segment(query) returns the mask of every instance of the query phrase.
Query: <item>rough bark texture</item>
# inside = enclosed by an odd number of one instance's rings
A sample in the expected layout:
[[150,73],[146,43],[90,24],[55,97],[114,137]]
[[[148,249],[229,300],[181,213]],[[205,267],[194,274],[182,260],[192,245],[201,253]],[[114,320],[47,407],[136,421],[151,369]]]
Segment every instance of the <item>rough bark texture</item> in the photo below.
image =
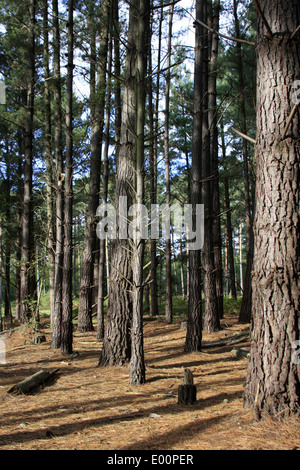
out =
[[[195,28],[195,34],[194,93],[193,137],[192,148],[192,172],[191,195],[191,202],[193,206],[194,211],[197,204],[201,204],[201,154],[202,132],[202,105],[203,71],[203,52],[202,45],[203,27],[196,23]],[[185,347],[186,352],[201,351],[202,331],[202,313],[201,290],[201,257],[200,250],[190,250],[188,254],[188,271],[189,275],[188,290],[188,317]],[[201,2],[197,0],[196,7],[196,18],[202,20],[203,12],[203,7]]]
[[299,282],[300,226],[299,203],[300,196],[299,165],[300,155],[299,148],[300,126],[298,109],[292,122],[285,140],[282,139],[287,120],[294,105],[292,101],[292,84],[300,75],[300,40],[298,34],[292,41],[288,38],[300,23],[300,5],[298,0],[287,0],[275,2],[268,0],[262,0],[260,4],[273,33],[273,38],[266,38],[266,30],[260,17],[258,26],[257,67],[257,139],[256,152],[257,170],[255,230],[255,253],[253,271],[253,315],[251,349],[245,388],[245,405],[254,409],[259,416],[263,411],[274,416],[280,412],[281,416],[299,412],[300,396],[300,367],[293,358],[295,343],[299,338],[300,287]]
[[[114,242],[111,264],[109,295],[109,307],[107,313],[103,345],[99,362],[99,366],[116,365],[122,365],[131,359],[131,344],[130,331],[132,316],[132,282],[131,245],[128,238],[120,239],[120,223],[128,230],[128,223],[127,214],[133,200],[132,190],[134,182],[133,155],[135,140],[135,113],[136,103],[135,84],[136,62],[135,31],[129,27],[128,38],[128,46],[126,60],[124,90],[119,152],[117,164],[116,187],[116,210],[119,214],[120,197],[127,197],[127,208],[120,213],[117,222],[117,238]],[[133,15],[133,9],[130,14]]]
[[72,297],[72,227],[73,205],[73,113],[73,46],[74,42],[73,35],[73,0],[68,0],[68,46],[67,85],[66,108],[66,149],[65,174],[64,231],[64,258],[63,262],[62,311],[61,342],[61,352],[65,355],[72,353],[73,330],[72,317],[73,304]]
[[[202,254],[203,288],[204,294],[204,303],[203,330],[207,332],[213,332],[220,329],[216,288],[215,271],[213,252],[212,223],[212,183],[211,179],[212,175],[212,161],[210,149],[210,133],[208,115],[208,60],[208,40],[206,34],[203,39],[203,52],[204,56],[203,67],[203,123],[202,127],[203,131],[202,140],[202,202],[204,205],[204,240]],[[203,21],[207,24],[207,0],[203,4]]]
[[[144,138],[146,85],[145,82],[147,66],[147,58],[149,35],[149,15],[150,7],[149,0],[137,0],[136,7],[138,9],[137,40],[136,81],[136,130],[135,153],[135,200],[136,204],[140,205],[144,204]],[[130,376],[130,383],[133,385],[143,384],[145,380],[144,346],[143,341],[143,265],[145,240],[139,236],[139,231],[136,238],[133,242],[133,258],[132,262],[133,278],[133,309],[131,333],[131,353]],[[137,220],[142,224],[140,230],[145,222],[141,214],[137,213]]]
[[59,19],[58,4],[57,0],[53,0],[53,67],[54,85],[53,89],[54,105],[54,147],[56,171],[56,239],[55,262],[54,298],[53,330],[51,348],[59,348],[61,344],[61,327],[62,305],[62,276],[63,254],[63,204],[64,200],[63,195],[63,167],[62,144],[62,120],[61,97],[60,53],[60,40]]

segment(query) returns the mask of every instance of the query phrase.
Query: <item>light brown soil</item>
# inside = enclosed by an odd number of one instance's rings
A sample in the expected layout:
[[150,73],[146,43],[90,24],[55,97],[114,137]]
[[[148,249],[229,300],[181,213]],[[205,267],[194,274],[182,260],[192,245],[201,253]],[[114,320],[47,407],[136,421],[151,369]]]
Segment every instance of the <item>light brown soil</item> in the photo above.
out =
[[[231,355],[232,346],[206,349],[196,354],[184,354],[185,330],[180,328],[180,324],[167,325],[162,321],[149,321],[145,320],[146,385],[129,386],[129,366],[101,368],[97,367],[101,345],[96,340],[96,333],[74,333],[74,350],[79,352],[79,357],[71,359],[61,356],[60,351],[50,349],[51,330],[45,327],[42,331],[48,341],[37,345],[30,344],[32,331],[19,328],[12,333],[3,335],[6,351],[6,364],[0,364],[0,448],[10,450],[172,450],[265,449],[275,450],[300,449],[299,419],[265,419],[256,423],[252,412],[243,408],[243,386],[246,374],[247,358],[237,359]],[[39,370],[52,370],[59,368],[56,379],[29,395],[13,395],[6,393],[13,385]],[[186,366],[192,370],[197,388],[197,401],[195,405],[177,405],[177,388],[182,382],[183,370]],[[246,327],[238,324],[234,317],[227,317],[222,323],[223,329],[214,335],[203,334],[203,343],[231,336]],[[248,348],[250,344],[243,342],[238,347]]]

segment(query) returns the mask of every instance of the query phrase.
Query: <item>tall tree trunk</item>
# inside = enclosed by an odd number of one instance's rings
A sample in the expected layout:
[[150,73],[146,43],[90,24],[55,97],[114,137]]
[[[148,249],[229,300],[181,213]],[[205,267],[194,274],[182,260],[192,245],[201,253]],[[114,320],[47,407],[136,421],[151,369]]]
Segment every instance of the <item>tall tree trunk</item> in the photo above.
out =
[[265,413],[275,416],[281,416],[299,413],[300,395],[300,370],[296,350],[299,345],[300,322],[299,318],[300,306],[299,282],[300,218],[299,208],[300,198],[300,176],[299,172],[300,154],[299,146],[300,132],[300,122],[299,109],[294,115],[285,139],[283,140],[285,128],[294,104],[291,93],[293,82],[299,78],[300,70],[300,39],[299,34],[289,39],[300,23],[300,5],[298,0],[281,0],[275,3],[270,0],[260,0],[260,6],[273,33],[272,37],[267,37],[265,26],[260,15],[258,20],[257,65],[257,123],[256,146],[256,207],[254,228],[255,240],[253,275],[252,309],[253,313],[250,356],[245,387],[245,405],[255,410],[258,415]]
[[54,302],[53,329],[51,348],[60,348],[61,344],[61,330],[62,308],[62,277],[63,255],[63,242],[64,198],[64,177],[62,141],[62,120],[61,97],[60,47],[60,30],[59,19],[58,0],[52,0],[53,30],[53,68],[54,84],[53,88],[54,106],[54,144],[56,180],[56,232],[55,255]]
[[[165,167],[166,191],[166,203],[170,208],[171,200],[170,177],[170,160],[169,137],[169,105],[170,99],[171,59],[172,35],[174,8],[174,1],[170,8],[169,21],[168,38],[167,59],[166,68],[167,66],[166,79],[165,102],[165,124],[164,145]],[[171,262],[172,264],[171,255],[171,234],[169,230],[166,234],[166,252],[166,279],[165,302],[165,314],[167,323],[172,323],[173,319],[172,298],[172,281]]]
[[21,255],[21,244],[22,238],[21,234],[22,226],[22,207],[23,185],[22,177],[23,171],[23,145],[24,140],[18,132],[18,152],[19,150],[18,159],[17,182],[16,199],[17,197],[17,227],[16,254],[16,263],[17,261],[16,270],[16,306],[15,317],[16,315],[16,320],[20,321],[21,303],[20,280],[21,274],[20,276]]
[[85,225],[84,246],[80,290],[78,324],[78,329],[83,332],[93,330],[92,319],[92,291],[96,242],[96,213],[99,202],[101,164],[101,149],[103,137],[104,117],[106,85],[106,69],[108,45],[109,18],[110,0],[105,0],[101,6],[101,29],[98,61],[97,70],[97,82],[95,94],[92,93],[91,100],[91,161],[89,187],[89,194]]
[[[239,318],[240,323],[249,323],[251,319],[252,286],[252,279],[253,247],[253,226],[251,206],[251,201],[249,177],[249,163],[248,165],[249,156],[248,147],[246,139],[243,139],[243,157],[244,179],[245,204],[246,220],[246,248],[247,254],[245,279],[242,303]],[[247,136],[247,126],[245,100],[244,79],[244,68],[241,43],[237,42],[236,44],[238,65],[240,96],[240,108],[241,130]],[[238,2],[234,0],[234,12],[236,37],[240,39],[240,31],[237,8]]]
[[[127,235],[129,221],[127,215],[133,201],[134,173],[134,158],[136,115],[136,22],[136,2],[130,9],[130,13],[124,81],[124,88],[119,150],[117,163],[115,212],[122,217],[117,217],[117,229],[116,238],[113,242],[113,250],[111,260],[109,296],[109,306],[107,312],[103,345],[99,361],[99,366],[116,365],[122,365],[130,361],[131,355],[131,341],[130,332],[132,317],[132,291],[133,287],[132,270],[132,247]],[[126,232],[126,235],[121,232]]]
[[[202,202],[204,205],[204,213],[205,217],[204,224],[204,240],[202,254],[203,285],[204,299],[203,330],[207,332],[213,332],[220,329],[220,321],[218,311],[218,304],[216,290],[216,286],[214,266],[212,234],[212,218],[213,214],[212,209],[212,158],[210,150],[210,134],[208,114],[208,40],[206,34],[203,40],[204,53],[203,70],[203,102],[204,106],[203,113],[202,157]],[[203,22],[207,24],[207,0],[203,4]]]
[[[149,74],[150,78],[148,82],[149,118],[149,128],[151,143],[150,141],[149,156],[150,178],[150,203],[155,205],[157,201],[157,138],[158,115],[156,121],[156,113],[158,113],[158,104],[159,98],[157,89],[157,99],[154,108],[153,97],[152,63],[152,58],[151,37],[149,43],[149,54],[148,52],[149,60]],[[157,281],[157,244],[155,239],[151,239],[150,244],[151,273],[150,294],[150,316],[158,316]],[[160,22],[159,31],[158,60],[158,64],[160,63],[161,45],[161,20]],[[159,79],[160,75],[158,72],[156,85],[159,89]]]
[[[203,100],[203,94],[203,27],[197,23],[195,26],[195,51],[194,74],[194,93],[193,116],[192,164],[191,202],[193,211],[195,218],[196,209],[196,205],[201,203],[201,179],[202,175],[201,160],[202,136]],[[200,250],[189,250],[188,255],[189,264],[188,265],[188,283],[187,287],[188,291],[188,314],[187,331],[185,345],[185,352],[201,351],[202,335],[202,310],[201,287],[201,255]],[[196,0],[196,20],[203,21],[203,2],[200,0]]]
[[61,344],[61,354],[66,355],[72,353],[73,330],[72,317],[73,304],[72,297],[72,226],[73,204],[73,111],[73,47],[74,43],[73,34],[73,0],[68,0],[68,53],[67,76],[66,107],[66,146],[65,169],[64,218],[64,247],[63,270],[63,281],[62,292],[63,296],[62,313]]
[[48,15],[48,0],[44,0],[43,9],[43,50],[44,72],[44,135],[46,164],[47,204],[47,252],[48,258],[49,280],[50,313],[51,322],[52,324],[54,313],[54,284],[55,262],[55,228],[54,223],[55,219],[54,208],[54,193],[53,189],[54,185],[54,173],[52,153],[51,119],[51,94],[48,83],[50,78],[49,59],[49,36],[48,32],[49,28]]
[[146,83],[145,85],[147,65],[148,42],[150,38],[149,31],[150,0],[136,0],[136,8],[138,9],[137,40],[136,77],[136,131],[135,154],[135,202],[137,205],[137,220],[139,227],[137,227],[142,233],[137,232],[136,236],[133,241],[133,309],[131,333],[131,351],[130,374],[130,383],[134,385],[145,383],[144,343],[143,340],[143,267],[145,240],[143,237],[143,227],[147,223],[139,209],[144,203],[144,137],[145,115]]
[[[103,182],[102,203],[106,204],[108,197],[109,165],[109,161],[110,129],[111,101],[111,82],[112,60],[112,44],[113,46],[112,36],[110,36],[109,48],[108,71],[108,78],[106,100],[105,132],[105,143],[103,155]],[[105,261],[108,262],[106,258],[106,246],[107,238],[100,240],[99,276],[98,288],[97,311],[97,339],[100,340],[104,337],[104,304],[105,282]]]
[[[231,212],[229,190],[229,184],[228,179],[226,176],[224,179],[225,202],[226,218],[227,235],[228,245],[228,261],[229,267],[228,272],[229,276],[230,292],[233,299],[237,298],[236,284],[234,262],[234,253],[232,235],[232,229]],[[226,160],[226,149],[224,128],[223,123],[223,118],[221,124],[221,134],[222,156],[225,163]]]
[[[11,253],[12,249],[11,245],[11,241],[8,228],[7,228],[5,236],[5,316],[10,317],[12,323],[12,315],[10,299],[10,294],[11,278],[10,274],[11,270]],[[8,141],[7,144],[6,153],[5,157],[6,165],[5,198],[5,203],[6,207],[5,211],[6,223],[7,227],[10,224],[11,216],[11,176],[10,159]]]
[[[219,39],[217,34],[212,33],[211,40],[210,60],[208,84],[208,102],[209,124],[211,144],[211,154],[213,178],[212,187],[212,202],[213,218],[212,223],[213,245],[215,271],[216,291],[218,306],[218,312],[219,318],[223,318],[223,278],[222,255],[221,218],[220,220],[220,201],[219,178],[218,138],[217,121],[218,116],[217,107],[217,73],[218,45]],[[220,0],[217,0],[211,3],[210,7],[213,29],[218,32],[219,28]]]
[[35,24],[36,4],[35,0],[31,0],[29,4],[29,18],[28,55],[27,97],[25,129],[24,144],[25,148],[24,163],[24,187],[22,222],[21,266],[20,281],[20,294],[21,304],[20,319],[22,323],[25,323],[31,318],[35,311],[34,304],[35,284],[34,261],[33,219],[32,183],[33,181],[33,128],[34,106],[35,59]]

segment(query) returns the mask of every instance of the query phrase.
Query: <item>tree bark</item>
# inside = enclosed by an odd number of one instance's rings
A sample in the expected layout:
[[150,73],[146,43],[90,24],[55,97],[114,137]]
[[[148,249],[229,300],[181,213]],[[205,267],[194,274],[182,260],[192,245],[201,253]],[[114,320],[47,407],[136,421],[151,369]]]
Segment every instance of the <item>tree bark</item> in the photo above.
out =
[[[103,180],[102,203],[107,203],[108,195],[109,167],[109,159],[110,131],[111,98],[111,78],[110,78],[112,67],[112,36],[110,36],[109,45],[108,72],[108,77],[106,101],[105,131],[105,144],[103,154]],[[107,239],[100,240],[99,274],[97,308],[97,339],[100,340],[104,337],[104,308],[105,286],[105,262],[108,263],[108,259],[106,259],[106,247]]]
[[[195,51],[194,74],[194,92],[193,115],[192,165],[191,202],[194,214],[196,210],[196,205],[201,203],[201,177],[202,173],[201,162],[203,105],[202,97],[203,89],[203,27],[199,24],[195,24]],[[200,250],[189,250],[188,255],[188,281],[187,285],[188,293],[188,312],[187,331],[185,343],[185,352],[194,352],[201,351],[202,331],[202,310],[201,287],[201,255]],[[199,0],[196,1],[196,19],[203,20],[203,3]]]
[[[253,259],[253,225],[251,205],[251,200],[249,174],[249,156],[248,147],[246,139],[243,139],[243,158],[244,180],[245,203],[246,221],[246,269],[244,286],[242,303],[239,318],[239,322],[244,323],[249,323],[251,319],[252,287],[252,273],[251,275]],[[240,97],[240,109],[241,129],[244,134],[247,135],[247,126],[245,100],[244,79],[244,69],[241,43],[236,43],[238,66]],[[240,39],[240,31],[237,8],[237,0],[234,0],[234,11],[235,23],[236,37]]]
[[66,111],[66,146],[65,169],[64,218],[64,247],[63,268],[62,305],[61,347],[61,354],[67,355],[72,353],[73,332],[72,315],[73,311],[72,290],[72,256],[73,252],[72,233],[73,201],[73,105],[73,48],[74,44],[73,27],[73,0],[68,0],[68,53],[67,76]]
[[[106,318],[103,346],[99,361],[99,366],[122,365],[130,361],[131,355],[131,343],[130,330],[132,318],[132,291],[133,287],[132,270],[132,247],[128,238],[128,229],[129,221],[127,215],[133,201],[134,173],[134,155],[136,124],[136,84],[135,80],[136,68],[136,18],[135,7],[131,7],[130,13],[124,83],[124,89],[119,151],[117,163],[115,207],[117,214],[121,217],[117,217],[117,235],[113,243],[113,251],[111,261],[109,296],[109,305]],[[126,237],[122,237],[121,230],[126,230]],[[122,201],[126,202],[126,207],[121,206]]]
[[55,262],[55,223],[54,184],[54,173],[52,153],[51,117],[51,94],[48,82],[50,77],[49,60],[49,36],[48,32],[49,28],[48,13],[48,0],[44,0],[43,11],[43,37],[44,41],[43,48],[44,74],[44,104],[45,108],[44,121],[44,134],[46,165],[47,203],[47,250],[48,258],[49,280],[50,315],[52,324],[54,313],[54,284]]
[[[234,254],[232,234],[231,208],[230,205],[229,184],[227,176],[224,179],[225,200],[226,220],[227,233],[228,245],[228,260],[229,270],[228,268],[229,275],[230,293],[232,298],[235,299],[237,298],[236,283],[234,261]],[[225,136],[224,132],[223,119],[221,122],[221,136],[222,154],[224,162],[226,161],[226,151]]]
[[[136,39],[137,45],[136,72],[136,131],[135,154],[135,202],[137,205],[137,223],[142,225],[136,228],[142,232],[144,224],[149,222],[143,219],[143,214],[139,213],[139,209],[144,203],[144,137],[145,115],[146,83],[145,85],[147,65],[148,43],[149,40],[150,0],[136,0],[136,7],[138,10],[138,21],[137,26],[138,34]],[[133,309],[131,333],[131,352],[130,375],[130,383],[134,385],[144,384],[145,380],[144,346],[143,335],[143,265],[145,244],[145,240],[142,233],[137,232],[137,236],[133,239]],[[132,13],[136,16],[136,11]]]
[[54,303],[53,328],[51,347],[55,349],[61,347],[61,329],[62,307],[62,277],[63,255],[63,222],[64,218],[63,214],[64,206],[63,208],[64,198],[63,192],[64,185],[62,139],[62,120],[61,97],[60,47],[60,38],[58,0],[53,0],[52,4],[53,10],[53,70],[54,82],[53,86],[54,108],[54,147],[56,171],[56,233],[55,256]]
[[[206,34],[203,39],[204,56],[203,63],[203,101],[204,105],[203,112],[203,120],[202,124],[203,128],[202,143],[202,202],[204,205],[204,240],[202,254],[203,286],[204,300],[203,331],[212,332],[220,330],[220,321],[219,317],[214,266],[212,234],[212,160],[210,149],[210,133],[208,115],[208,40]],[[207,24],[207,0],[203,5],[203,15],[204,23]]]
[[256,159],[257,171],[255,224],[254,222],[255,250],[253,270],[252,310],[253,314],[250,356],[245,387],[245,406],[254,409],[258,417],[264,413],[283,416],[299,413],[300,393],[300,369],[294,354],[299,335],[300,325],[299,317],[300,305],[299,273],[300,225],[299,203],[300,199],[300,181],[299,172],[300,154],[299,149],[300,127],[299,110],[295,114],[286,138],[282,139],[287,121],[293,106],[291,93],[293,82],[299,78],[300,68],[300,44],[299,35],[289,38],[300,22],[300,3],[296,0],[282,0],[275,3],[270,0],[261,0],[260,4],[273,34],[272,38],[266,37],[266,30],[261,18],[258,19],[257,68],[257,112]]
[[[217,121],[218,116],[217,103],[217,85],[218,45],[219,39],[217,34],[212,33],[210,52],[210,59],[208,85],[208,113],[211,144],[211,153],[213,180],[212,185],[212,204],[213,218],[212,223],[213,245],[215,271],[216,291],[219,318],[223,318],[223,277],[222,254],[221,220],[220,217],[220,201],[219,178],[219,153]],[[210,7],[212,18],[213,29],[218,32],[219,28],[220,0],[217,0],[211,3]]]
[[92,291],[96,242],[96,213],[99,201],[101,163],[101,149],[103,137],[104,115],[106,87],[106,69],[108,45],[109,18],[110,0],[106,0],[102,3],[101,10],[101,29],[98,61],[97,70],[97,80],[96,91],[91,93],[91,160],[88,204],[85,223],[84,248],[83,254],[79,304],[78,329],[83,332],[93,330],[92,317]]
[[24,159],[24,186],[22,222],[21,266],[20,281],[20,317],[21,323],[25,323],[31,318],[35,311],[34,301],[35,291],[34,252],[33,223],[33,203],[32,199],[33,195],[32,191],[33,177],[33,128],[34,106],[35,61],[35,24],[36,4],[35,0],[31,0],[29,4],[29,15],[28,58],[27,92],[26,115],[24,141],[25,152]]
[[[170,83],[171,75],[170,71],[171,61],[172,32],[174,9],[174,1],[170,8],[169,20],[168,39],[167,60],[166,69],[167,67],[166,78],[165,105],[165,122],[164,147],[165,167],[166,189],[166,203],[170,208],[171,201],[170,178],[170,166],[169,143],[169,112],[170,90]],[[172,265],[171,254],[171,234],[170,231],[166,234],[166,246],[165,250],[166,256],[166,279],[165,302],[165,314],[167,323],[172,323],[173,319],[172,298],[172,273],[171,269]]]

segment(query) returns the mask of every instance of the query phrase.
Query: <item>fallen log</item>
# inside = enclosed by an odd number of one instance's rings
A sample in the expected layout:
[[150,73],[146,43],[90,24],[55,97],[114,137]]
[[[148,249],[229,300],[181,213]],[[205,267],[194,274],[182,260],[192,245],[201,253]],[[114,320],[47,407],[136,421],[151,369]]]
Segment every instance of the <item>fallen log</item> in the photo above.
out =
[[226,339],[212,342],[208,343],[204,343],[202,344],[202,348],[212,348],[217,347],[230,345],[245,341],[246,338],[249,337],[250,333],[249,331],[238,334]]
[[51,372],[42,370],[28,377],[19,383],[14,385],[11,389],[9,389],[7,393],[16,394],[24,394],[28,393],[34,389],[41,385],[43,385],[59,371],[59,369],[55,369],[55,370]]
[[250,354],[250,352],[249,351],[241,348],[233,348],[231,351],[231,355],[236,358],[238,359],[243,358],[241,357],[248,358]]

